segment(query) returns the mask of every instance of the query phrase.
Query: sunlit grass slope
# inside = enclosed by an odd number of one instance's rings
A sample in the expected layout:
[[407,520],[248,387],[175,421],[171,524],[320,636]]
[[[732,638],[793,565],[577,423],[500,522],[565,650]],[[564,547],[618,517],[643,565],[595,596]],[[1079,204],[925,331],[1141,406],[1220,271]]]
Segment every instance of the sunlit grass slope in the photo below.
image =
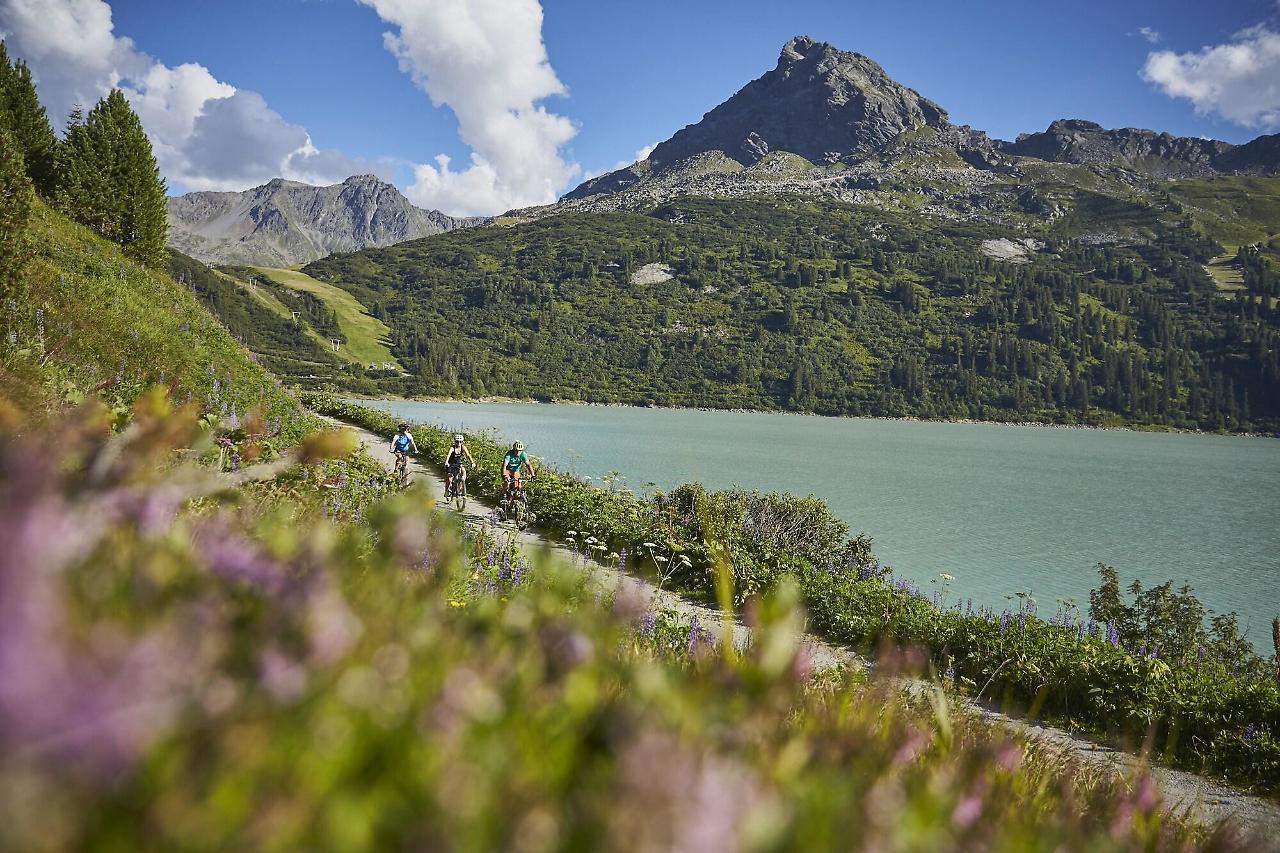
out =
[[30,225],[31,258],[25,271],[21,296],[5,305],[4,339],[0,347],[1,381],[8,398],[40,407],[75,403],[99,391],[107,400],[124,406],[145,387],[157,384],[168,387],[178,402],[193,401],[215,417],[240,417],[253,410],[288,433],[301,429],[306,417],[269,372],[214,319],[189,290],[167,274],[137,265],[122,256],[118,248],[37,200]]
[[343,334],[343,342],[338,351],[339,356],[364,364],[390,363],[399,366],[387,343],[391,331],[382,321],[370,315],[356,298],[343,289],[315,279],[301,272],[285,269],[257,268],[257,271],[278,283],[293,289],[307,292],[323,300],[336,314],[339,327]]
[[1199,227],[1234,253],[1239,246],[1257,243],[1266,244],[1280,232],[1280,177],[1223,176],[1219,177],[1191,179],[1174,182],[1170,188],[1170,195],[1185,206]]

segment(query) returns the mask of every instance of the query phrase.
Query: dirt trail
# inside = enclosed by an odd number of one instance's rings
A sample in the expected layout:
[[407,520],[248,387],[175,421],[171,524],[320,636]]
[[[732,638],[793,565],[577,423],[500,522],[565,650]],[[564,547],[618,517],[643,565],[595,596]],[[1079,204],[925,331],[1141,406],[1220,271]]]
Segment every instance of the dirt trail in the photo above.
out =
[[[1265,849],[1280,851],[1280,803],[1245,793],[1227,785],[1186,771],[1154,765],[1149,768],[1159,785],[1170,811],[1186,812],[1206,826],[1230,818],[1260,839]],[[722,612],[690,601],[670,591],[656,589],[649,581],[591,562],[585,562],[566,547],[529,528],[523,531],[503,527],[529,554],[546,553],[588,572],[605,588],[626,588],[652,600],[656,607],[698,619],[700,624],[718,635],[726,624]],[[1141,757],[1078,737],[1062,729],[1005,714],[970,702],[970,711],[1026,737],[1060,750],[1065,758],[1090,766],[1102,766],[1127,775],[1147,765]],[[806,633],[800,639],[811,651],[814,666],[819,669],[836,665],[864,667],[869,663],[855,652]],[[356,434],[370,455],[391,470],[394,461],[387,448],[390,439],[329,418],[325,419]],[[443,499],[444,483],[440,469],[429,469],[415,460],[410,464],[414,482],[423,482],[437,500]],[[472,498],[463,514],[467,524],[490,525],[490,507]],[[730,621],[735,645],[743,648],[750,640],[750,630],[735,619]],[[926,681],[905,680],[904,690],[933,689]]]

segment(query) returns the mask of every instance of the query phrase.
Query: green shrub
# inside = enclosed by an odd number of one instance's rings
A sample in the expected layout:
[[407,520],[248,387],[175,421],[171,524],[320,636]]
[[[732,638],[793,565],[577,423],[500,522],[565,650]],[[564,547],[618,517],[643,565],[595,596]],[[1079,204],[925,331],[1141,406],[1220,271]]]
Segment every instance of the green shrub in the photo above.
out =
[[[28,230],[33,192],[31,183],[26,173],[21,154],[11,135],[0,129],[0,299],[15,301],[22,298],[20,271],[30,255],[31,248]],[[5,308],[7,315],[11,310]]]
[[[590,533],[614,553],[630,552],[629,566],[703,599],[716,598],[715,574],[723,554],[732,570],[734,602],[775,588],[784,577],[795,579],[814,631],[837,642],[868,650],[883,642],[927,648],[938,672],[950,670],[982,696],[1082,726],[1100,736],[1138,745],[1150,735],[1165,760],[1269,791],[1280,791],[1280,686],[1223,652],[1162,660],[1157,649],[1125,646],[1112,626],[1064,612],[1042,620],[1031,601],[1023,599],[1018,610],[997,614],[948,599],[946,590],[925,597],[911,582],[893,578],[874,558],[867,538],[847,540],[847,527],[817,499],[739,491],[711,492],[692,484],[646,501],[627,492],[610,492],[544,467],[528,489],[540,523],[556,533],[577,532],[576,547]],[[322,394],[305,398],[314,409],[390,435],[396,426],[393,416]],[[496,476],[504,447],[474,436],[468,442],[480,465],[481,482]],[[451,434],[431,425],[417,425],[414,432],[427,455],[442,460]],[[679,568],[678,555],[690,558],[687,568]]]

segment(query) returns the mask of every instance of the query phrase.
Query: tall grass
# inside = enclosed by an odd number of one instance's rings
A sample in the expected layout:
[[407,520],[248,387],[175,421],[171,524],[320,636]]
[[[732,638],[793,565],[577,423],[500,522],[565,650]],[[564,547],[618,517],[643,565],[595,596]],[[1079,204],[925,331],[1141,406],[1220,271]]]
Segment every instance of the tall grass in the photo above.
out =
[[795,586],[785,583],[752,610],[757,642],[742,655],[722,655],[706,637],[642,599],[601,597],[577,575],[522,561],[488,530],[461,533],[412,491],[361,503],[360,515],[329,513],[335,465],[314,448],[301,469],[221,497],[199,488],[204,472],[167,462],[202,434],[193,411],[168,410],[148,394],[119,433],[67,416],[78,442],[0,432],[0,604],[0,844],[7,849],[779,849],[1062,850],[1246,849],[1225,827],[1208,836],[1165,812],[1150,778],[1123,780],[1061,764],[1060,757],[989,731],[935,694],[915,700],[839,671],[816,675],[795,638]]

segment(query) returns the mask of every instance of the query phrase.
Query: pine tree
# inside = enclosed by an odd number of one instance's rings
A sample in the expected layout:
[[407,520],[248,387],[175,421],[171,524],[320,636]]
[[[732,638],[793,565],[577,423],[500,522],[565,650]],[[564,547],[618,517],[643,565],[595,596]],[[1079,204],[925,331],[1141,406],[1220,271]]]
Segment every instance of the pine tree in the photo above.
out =
[[123,247],[127,255],[153,267],[166,265],[167,210],[166,185],[159,173],[150,143],[137,116],[119,90],[114,90],[85,117],[73,112],[64,141],[60,147],[58,203],[67,214]]
[[29,246],[26,233],[32,199],[32,189],[18,145],[7,132],[0,130],[0,300],[6,303],[11,299],[21,301],[21,269],[29,254]]
[[25,168],[35,187],[42,195],[51,196],[54,192],[56,180],[55,160],[57,141],[46,112],[39,100],[30,70],[22,60],[10,64],[4,44],[0,40],[0,128],[7,129],[25,162]]

